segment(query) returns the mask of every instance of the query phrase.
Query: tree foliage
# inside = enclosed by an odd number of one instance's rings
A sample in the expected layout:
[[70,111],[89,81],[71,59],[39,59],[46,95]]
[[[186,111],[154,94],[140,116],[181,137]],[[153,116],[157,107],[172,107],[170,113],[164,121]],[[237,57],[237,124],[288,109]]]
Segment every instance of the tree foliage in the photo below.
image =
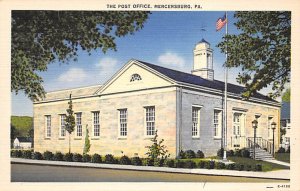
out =
[[234,17],[238,19],[235,25],[242,33],[235,35],[228,35],[224,37],[222,42],[217,45],[223,53],[228,52],[228,59],[226,63],[226,67],[240,67],[242,71],[238,75],[237,80],[239,83],[245,85],[246,89],[243,93],[244,98],[248,98],[254,93],[270,85],[271,85],[273,91],[269,93],[269,96],[273,98],[280,96],[285,84],[290,81],[291,43],[291,12],[283,12],[254,11],[250,12],[235,12]]
[[75,125],[75,120],[72,101],[72,96],[70,93],[69,99],[69,103],[68,101],[69,108],[66,110],[67,112],[66,118],[65,129],[68,133],[69,135],[69,153],[71,152],[70,141],[70,137],[73,131],[74,131]]
[[89,136],[88,125],[86,125],[86,131],[85,142],[83,151],[83,155],[87,154],[90,150],[91,144],[90,143]]
[[285,102],[290,102],[290,95],[291,89],[290,88],[286,90],[282,97],[282,101]]
[[145,147],[149,150],[148,151],[146,154],[147,155],[149,159],[167,159],[170,155],[168,154],[168,150],[167,150],[165,145],[163,145],[164,139],[161,139],[159,142],[158,139],[157,129],[155,132],[155,136],[151,139],[152,145]]
[[44,97],[45,92],[42,84],[43,80],[37,72],[46,71],[48,64],[56,60],[63,63],[71,61],[70,59],[76,60],[78,54],[78,50],[82,49],[90,54],[92,50],[100,49],[104,54],[108,49],[116,50],[117,46],[115,41],[117,37],[122,37],[129,34],[134,34],[134,32],[142,29],[147,18],[150,12],[134,11],[28,11],[14,10],[12,13],[11,27],[12,31],[11,54],[11,90],[16,92],[20,91],[24,91],[27,96],[33,100]]

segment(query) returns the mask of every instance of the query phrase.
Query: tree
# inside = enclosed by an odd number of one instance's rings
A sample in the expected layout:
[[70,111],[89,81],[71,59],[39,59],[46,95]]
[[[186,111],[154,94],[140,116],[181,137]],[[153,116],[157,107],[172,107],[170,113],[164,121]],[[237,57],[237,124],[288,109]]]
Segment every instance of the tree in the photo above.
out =
[[146,147],[148,150],[149,151],[145,154],[149,157],[148,158],[155,160],[156,159],[167,159],[170,155],[168,154],[168,150],[167,150],[165,145],[163,145],[164,139],[162,139],[159,141],[158,142],[158,137],[157,130],[155,132],[155,136],[151,139],[152,145],[150,146],[146,146]]
[[56,60],[63,63],[67,63],[72,59],[76,61],[78,50],[81,49],[91,54],[91,50],[100,50],[105,53],[109,49],[116,51],[117,47],[115,41],[117,37],[122,37],[135,32],[143,28],[144,24],[148,17],[149,12],[135,11],[32,11],[14,10],[12,14],[11,28],[12,32],[11,49],[11,90],[16,92],[23,91],[31,100],[37,100],[44,96],[45,92],[42,85],[43,79],[39,76],[38,72],[47,71],[47,65]]
[[291,89],[290,88],[286,90],[282,97],[282,101],[285,102],[290,102],[290,93]]
[[256,92],[270,85],[271,85],[273,92],[269,92],[269,96],[273,98],[280,96],[285,84],[290,81],[291,43],[291,12],[267,11],[254,11],[250,12],[237,12],[233,15],[238,21],[234,24],[242,33],[235,35],[227,35],[223,37],[223,41],[217,45],[223,53],[228,52],[228,58],[226,64],[227,67],[240,67],[242,71],[238,74],[237,81],[246,86],[242,96],[248,98]]
[[69,136],[69,153],[71,153],[71,149],[70,142],[71,138],[70,137],[73,131],[74,131],[75,125],[75,120],[73,108],[72,102],[72,98],[71,95],[72,97],[71,93],[69,97],[69,103],[68,101],[69,108],[65,111],[67,111],[66,121],[65,126],[65,130],[68,132]]
[[11,135],[11,144],[12,146],[14,140],[18,135],[19,137],[19,133],[15,126],[11,124],[11,133],[10,131]]
[[90,150],[91,144],[90,143],[89,136],[88,125],[86,125],[86,131],[85,142],[83,151],[83,155],[88,153]]

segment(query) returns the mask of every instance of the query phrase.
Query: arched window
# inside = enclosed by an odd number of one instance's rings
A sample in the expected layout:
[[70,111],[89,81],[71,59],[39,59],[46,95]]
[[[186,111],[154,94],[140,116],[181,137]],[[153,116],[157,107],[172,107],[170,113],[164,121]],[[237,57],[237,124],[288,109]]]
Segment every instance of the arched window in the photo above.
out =
[[136,74],[132,74],[130,81],[130,82],[142,80],[141,76],[139,74],[135,73]]

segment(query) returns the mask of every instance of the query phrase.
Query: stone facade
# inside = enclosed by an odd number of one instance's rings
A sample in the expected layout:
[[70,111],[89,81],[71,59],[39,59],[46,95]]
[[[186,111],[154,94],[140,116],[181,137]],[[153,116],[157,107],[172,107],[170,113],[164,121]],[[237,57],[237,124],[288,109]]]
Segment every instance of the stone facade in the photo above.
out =
[[[118,156],[125,154],[132,157],[135,153],[143,157],[146,152],[146,146],[151,144],[150,138],[145,136],[144,111],[145,106],[155,106],[155,126],[158,131],[159,139],[165,139],[164,143],[172,157],[175,157],[176,153],[175,143],[176,139],[176,93],[175,89],[171,89],[165,92],[153,93],[147,91],[141,92],[136,95],[119,94],[118,96],[97,96],[90,98],[73,99],[73,105],[74,113],[82,112],[82,121],[83,135],[80,137],[76,137],[76,128],[71,137],[71,152],[82,153],[84,145],[85,132],[85,126],[88,125],[89,133],[91,140],[91,146],[90,153],[111,154]],[[63,101],[52,102],[34,105],[35,145],[35,150],[42,152],[48,150],[53,152],[57,151],[68,152],[68,144],[69,139],[68,132],[64,138],[59,137],[60,114],[65,114],[68,106],[67,99]],[[128,113],[127,120],[127,138],[121,138],[118,135],[118,109],[123,109],[126,108]],[[93,118],[92,111],[100,111],[100,137],[93,137]],[[45,137],[45,115],[51,115],[51,126],[52,130],[50,139]]]

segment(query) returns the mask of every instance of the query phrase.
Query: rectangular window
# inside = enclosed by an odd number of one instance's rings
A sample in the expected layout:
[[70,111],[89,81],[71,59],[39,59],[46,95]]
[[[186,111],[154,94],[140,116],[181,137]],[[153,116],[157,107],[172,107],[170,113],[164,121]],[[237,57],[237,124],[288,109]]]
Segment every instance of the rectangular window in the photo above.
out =
[[241,123],[241,113],[234,113],[233,120],[233,135],[240,135]]
[[122,137],[126,137],[127,135],[127,109],[120,109],[119,112],[119,136]]
[[100,113],[99,111],[97,112],[93,112],[93,136],[96,137],[100,136]]
[[271,123],[273,122],[273,118],[274,117],[270,116],[268,118],[268,139],[272,139],[272,132]]
[[82,113],[76,113],[76,135],[77,137],[81,137],[82,135]]
[[192,137],[200,137],[200,107],[192,107]]
[[66,133],[65,126],[66,119],[66,115],[65,114],[61,114],[63,115],[60,115],[60,135],[61,137],[65,137]]
[[46,136],[47,138],[51,137],[51,115],[47,115],[45,116],[46,128]]
[[222,120],[222,111],[220,110],[214,110],[214,137],[216,137],[220,138],[221,136]]
[[146,121],[145,119],[146,125],[146,134],[147,136],[151,136],[155,135],[155,107],[153,106],[149,107],[145,107],[145,113]]

